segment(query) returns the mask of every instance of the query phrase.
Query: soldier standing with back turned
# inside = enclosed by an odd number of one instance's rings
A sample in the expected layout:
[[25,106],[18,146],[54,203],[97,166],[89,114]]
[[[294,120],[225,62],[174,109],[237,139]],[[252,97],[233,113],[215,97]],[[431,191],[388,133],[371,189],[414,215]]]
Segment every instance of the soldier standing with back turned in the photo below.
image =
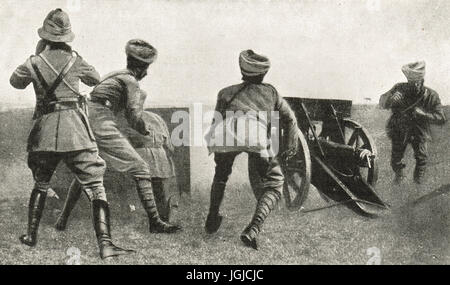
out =
[[[219,213],[226,185],[232,170],[235,159],[242,152],[248,153],[248,161],[250,169],[262,179],[262,191],[255,192],[257,203],[252,220],[242,233],[240,237],[245,246],[258,250],[257,237],[261,231],[265,220],[280,200],[284,183],[284,176],[277,156],[266,156],[262,154],[267,146],[250,143],[252,137],[239,137],[239,133],[235,129],[231,135],[246,143],[242,146],[214,146],[212,140],[218,137],[224,137],[228,136],[218,122],[214,122],[210,132],[207,136],[210,151],[214,152],[215,172],[211,188],[209,211],[205,225],[206,232],[212,234],[218,230],[222,221],[222,217]],[[231,125],[235,125],[234,117],[226,116],[227,112],[240,112],[249,114],[253,112],[271,114],[278,111],[282,125],[287,132],[288,152],[295,152],[298,147],[298,136],[300,132],[295,115],[288,104],[272,85],[262,82],[270,67],[270,62],[267,57],[257,54],[250,49],[240,52],[239,61],[243,82],[223,89],[219,92],[215,110],[221,114],[225,121],[224,125],[228,125],[226,121],[232,121]],[[259,131],[266,129],[268,137],[271,129],[269,116],[265,122],[257,115],[255,127],[261,123],[263,127]],[[248,119],[253,118],[249,115]]]
[[416,162],[414,174],[414,181],[418,184],[423,183],[428,158],[427,141],[431,140],[431,133],[430,124],[444,124],[446,121],[442,108],[439,96],[436,91],[424,86],[425,66],[425,62],[421,61],[402,66],[402,71],[406,77],[408,82],[396,84],[393,88],[381,96],[379,103],[380,107],[386,109],[391,109],[392,114],[387,124],[387,133],[392,143],[391,162],[391,166],[395,173],[395,183],[399,183],[405,178],[404,171],[406,165],[402,162],[407,145],[411,144],[414,151]]
[[27,234],[20,237],[20,241],[25,245],[32,246],[36,245],[38,229],[50,183],[51,178],[59,162],[63,161],[74,174],[84,190],[89,193],[93,198],[91,203],[94,227],[100,249],[100,256],[104,258],[124,254],[131,252],[117,247],[111,242],[109,215],[109,208],[103,184],[103,175],[105,171],[105,163],[98,155],[96,143],[82,106],[82,96],[78,91],[80,80],[91,87],[99,82],[99,75],[94,68],[85,62],[67,43],[74,39],[68,15],[59,8],[49,13],[38,33],[42,39],[39,43],[36,51],[37,55],[32,56],[15,70],[10,79],[11,85],[18,89],[24,89],[32,82],[36,96],[36,106],[33,118],[33,126],[28,139],[28,165],[32,172],[35,182],[29,202],[28,223],[28,229]]

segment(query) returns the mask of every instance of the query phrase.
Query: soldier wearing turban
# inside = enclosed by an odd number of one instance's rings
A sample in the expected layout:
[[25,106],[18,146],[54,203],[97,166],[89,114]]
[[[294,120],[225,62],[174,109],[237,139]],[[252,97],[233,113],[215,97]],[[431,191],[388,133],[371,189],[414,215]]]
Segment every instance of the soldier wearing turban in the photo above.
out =
[[[132,39],[126,45],[127,69],[116,71],[106,75],[91,93],[91,100],[89,104],[89,118],[98,147],[100,155],[106,162],[107,166],[116,171],[129,173],[135,181],[138,194],[149,220],[149,230],[153,233],[174,233],[180,230],[180,227],[161,220],[156,206],[151,180],[151,171],[147,163],[133,147],[119,128],[119,113],[123,111],[129,126],[144,136],[150,134],[151,128],[143,118],[143,106],[146,95],[144,91],[140,89],[139,83],[147,74],[148,67],[157,58],[157,50],[147,42],[139,39]],[[81,192],[78,181],[74,180],[70,188],[65,205],[56,225],[57,229],[64,230],[70,213],[79,197]]]
[[414,151],[416,162],[414,174],[414,181],[419,184],[423,183],[428,158],[427,147],[427,141],[431,140],[431,133],[430,124],[444,124],[446,121],[442,108],[438,93],[430,88],[424,86],[425,66],[425,61],[420,61],[404,65],[402,71],[407,79],[407,83],[398,83],[390,90],[381,96],[379,104],[381,108],[390,109],[392,114],[387,124],[387,133],[392,142],[391,165],[395,173],[395,183],[399,183],[405,178],[404,171],[405,165],[403,162],[403,158],[407,145],[410,143]]
[[[239,61],[243,82],[239,84],[226,87],[219,92],[215,110],[221,114],[225,123],[214,122],[207,137],[209,151],[214,153],[214,159],[216,164],[213,182],[211,187],[210,206],[205,226],[206,233],[213,233],[218,230],[222,221],[222,217],[218,212],[223,199],[225,189],[235,158],[242,152],[248,153],[249,172],[257,174],[261,178],[263,191],[256,193],[257,205],[252,219],[241,235],[242,242],[247,246],[257,249],[257,237],[261,230],[265,220],[281,198],[281,193],[284,182],[284,177],[277,156],[264,156],[260,153],[265,150],[265,145],[256,146],[249,144],[248,138],[241,138],[242,134],[235,133],[231,136],[245,143],[238,145],[229,145],[217,146],[212,143],[222,131],[227,132],[227,128],[221,128],[222,125],[235,125],[234,117],[227,117],[226,113],[230,111],[235,112],[265,112],[269,114],[278,111],[281,122],[286,128],[288,135],[289,149],[295,150],[299,132],[295,115],[287,103],[272,85],[262,82],[270,67],[269,59],[250,50],[240,52]],[[258,124],[266,127],[258,129],[270,133],[271,127],[267,123],[271,121],[269,117],[266,121],[258,120]],[[249,134],[245,132],[244,136]]]

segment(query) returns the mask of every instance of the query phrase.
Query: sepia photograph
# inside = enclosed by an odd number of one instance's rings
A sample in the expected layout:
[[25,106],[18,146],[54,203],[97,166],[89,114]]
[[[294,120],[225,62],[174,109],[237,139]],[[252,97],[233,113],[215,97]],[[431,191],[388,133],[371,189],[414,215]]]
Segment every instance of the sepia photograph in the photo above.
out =
[[182,280],[220,282],[257,282],[268,277],[263,272],[273,265],[450,265],[450,251],[450,97],[450,2],[443,0],[208,0],[1,0],[0,5],[0,68],[0,265],[227,265],[221,269],[182,267]]

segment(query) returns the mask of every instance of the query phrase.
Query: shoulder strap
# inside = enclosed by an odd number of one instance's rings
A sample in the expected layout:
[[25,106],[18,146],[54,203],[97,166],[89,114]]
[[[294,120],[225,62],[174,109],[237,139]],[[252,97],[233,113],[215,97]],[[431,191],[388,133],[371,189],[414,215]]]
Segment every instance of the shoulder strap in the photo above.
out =
[[34,56],[31,56],[30,58],[30,62],[33,69],[36,75],[39,82],[42,86],[44,89],[47,94],[49,89],[49,88],[48,84],[44,78],[42,74],[36,64],[34,60]]
[[404,114],[408,111],[412,109],[418,105],[425,97],[426,93],[427,95],[427,90],[425,90],[424,94],[422,94],[418,100],[409,106],[405,108],[405,109],[400,112],[403,114]]
[[[56,89],[60,84],[73,66],[77,58],[76,54],[74,55],[72,55],[71,59],[67,62],[63,69],[55,80],[50,88],[47,92],[48,95],[54,96],[53,92],[54,93]],[[40,54],[39,56],[42,58],[42,57]]]
[[[78,56],[74,55],[73,55],[70,60],[66,63],[63,69],[59,74],[58,76],[52,84],[53,85],[49,86],[39,69],[34,60],[34,56],[30,58],[31,64],[37,77],[45,91],[47,95],[51,97],[51,100],[56,100],[56,97],[54,93],[56,89],[73,66]],[[50,65],[50,63],[44,58],[40,55],[39,56],[46,64]]]

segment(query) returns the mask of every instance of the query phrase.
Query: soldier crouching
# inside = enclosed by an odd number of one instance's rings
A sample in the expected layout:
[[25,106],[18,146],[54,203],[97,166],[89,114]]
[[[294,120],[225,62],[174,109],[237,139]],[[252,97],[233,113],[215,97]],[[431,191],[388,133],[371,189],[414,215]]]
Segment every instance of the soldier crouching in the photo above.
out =
[[[150,134],[150,126],[143,120],[143,104],[146,96],[144,91],[140,89],[139,83],[147,74],[147,70],[157,57],[157,50],[147,42],[139,39],[134,39],[127,42],[125,49],[127,57],[127,69],[111,72],[91,91],[91,100],[89,104],[89,118],[98,147],[100,156],[106,161],[108,167],[118,172],[126,172],[133,177],[136,183],[136,188],[143,207],[147,213],[149,224],[149,231],[153,233],[174,233],[180,231],[181,227],[161,220],[155,200],[151,179],[152,175],[148,164],[133,147],[124,134],[120,131],[118,118],[120,113],[124,113],[129,126],[144,136]],[[81,190],[79,183],[75,180],[72,184],[62,212],[56,224],[57,230],[64,230],[71,212],[80,196]]]
[[[247,246],[257,249],[258,247],[256,238],[261,231],[264,221],[277,204],[281,197],[281,193],[284,183],[284,177],[277,156],[261,155],[267,146],[254,147],[250,143],[242,147],[228,146],[214,146],[213,142],[219,136],[225,137],[229,135],[234,136],[237,140],[249,142],[249,138],[240,138],[238,134],[234,133],[223,135],[227,132],[227,125],[233,125],[236,118],[226,116],[226,112],[264,112],[269,115],[273,112],[278,112],[281,122],[287,131],[288,143],[288,150],[293,151],[297,148],[299,130],[295,116],[287,103],[272,85],[262,82],[270,66],[269,58],[247,50],[240,53],[239,62],[244,82],[222,89],[219,93],[215,110],[221,114],[224,119],[223,126],[215,122],[206,138],[208,142],[210,152],[214,152],[214,159],[216,164],[214,177],[211,189],[210,206],[205,226],[206,233],[213,233],[218,230],[222,221],[222,217],[219,213],[219,209],[224,196],[224,191],[236,156],[243,152],[248,153],[249,173],[254,173],[261,177],[261,191],[255,192],[257,203],[256,210],[250,223],[241,234],[241,240]],[[265,127],[268,137],[271,127],[268,123],[272,120],[268,118],[266,122],[261,123]],[[257,118],[257,125],[261,126],[259,118]]]
[[97,147],[89,123],[82,107],[82,96],[78,91],[80,80],[87,85],[92,86],[99,82],[99,75],[94,68],[86,63],[67,43],[74,39],[68,15],[59,8],[50,12],[44,21],[43,27],[38,30],[41,39],[36,50],[37,55],[29,58],[25,63],[17,68],[10,78],[10,82],[13,87],[24,90],[29,84],[33,83],[37,101],[33,118],[34,122],[28,140],[28,165],[32,172],[35,182],[29,202],[28,223],[27,234],[20,237],[20,241],[25,245],[32,246],[36,245],[38,229],[50,183],[51,178],[59,162],[63,161],[74,174],[84,190],[92,196],[92,211],[94,227],[100,249],[100,256],[104,258],[133,252],[115,246],[111,240],[109,216],[109,209],[103,184],[103,175],[105,171],[105,163],[98,155]]

